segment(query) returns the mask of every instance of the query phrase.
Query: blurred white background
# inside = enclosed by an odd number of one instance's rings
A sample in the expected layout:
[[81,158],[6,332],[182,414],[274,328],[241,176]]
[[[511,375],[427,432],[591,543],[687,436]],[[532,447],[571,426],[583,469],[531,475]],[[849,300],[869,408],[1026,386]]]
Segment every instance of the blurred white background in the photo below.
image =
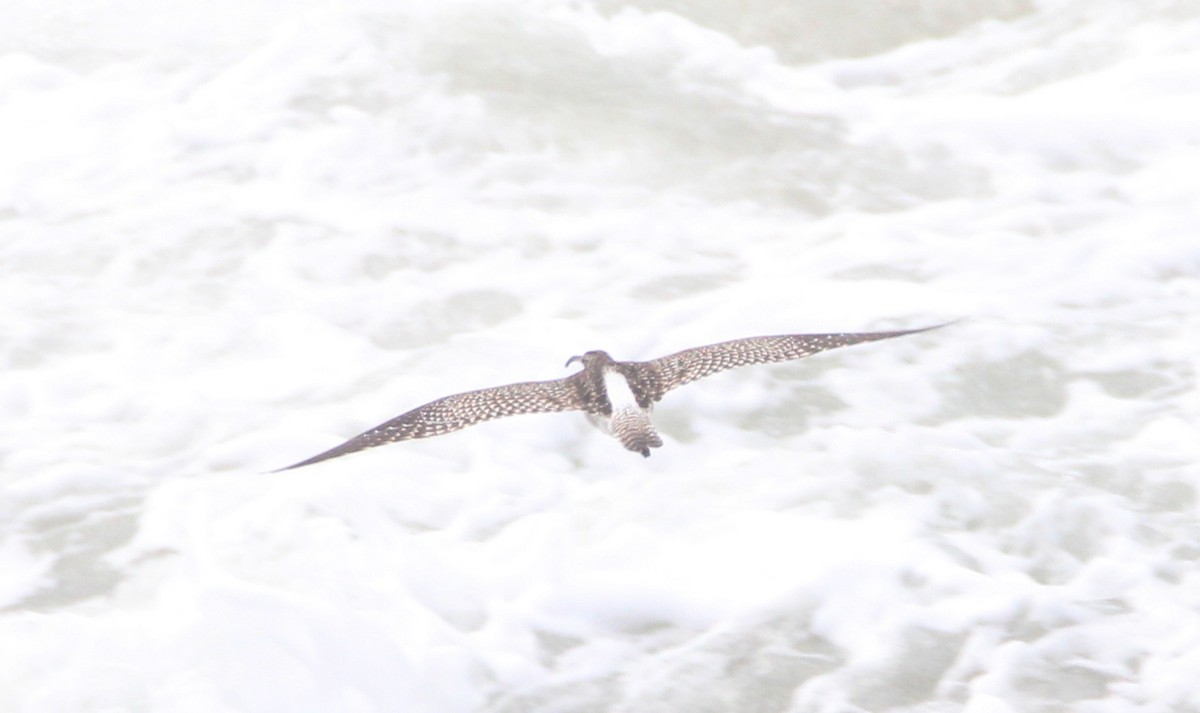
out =
[[[0,709],[15,711],[363,712],[1070,711],[1200,711],[1200,520],[1197,516],[1200,331],[1200,7],[1193,2],[963,0],[686,2],[655,1],[113,2],[3,2],[0,53]],[[698,344],[757,334],[912,327],[965,316],[950,329],[717,376],[669,395],[654,414],[667,445],[644,461],[570,413],[500,420],[442,438],[398,444],[287,473],[268,474],[430,399],[471,388],[563,376],[566,357],[602,347],[619,359],[646,359]]]

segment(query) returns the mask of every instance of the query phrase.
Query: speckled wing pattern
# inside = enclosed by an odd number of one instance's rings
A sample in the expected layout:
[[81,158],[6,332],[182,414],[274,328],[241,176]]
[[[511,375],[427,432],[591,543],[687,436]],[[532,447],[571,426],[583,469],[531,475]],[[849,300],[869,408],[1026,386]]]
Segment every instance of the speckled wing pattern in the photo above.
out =
[[617,362],[616,367],[629,380],[640,405],[644,408],[659,400],[670,390],[713,374],[742,366],[796,360],[830,349],[927,331],[945,325],[937,325],[911,330],[848,333],[804,334],[753,337],[733,340],[687,349],[653,360],[642,362]]
[[[923,332],[946,325],[938,325],[910,330],[848,333],[808,334],[750,337],[687,349],[654,360],[615,362],[605,352],[589,352],[603,357],[602,361],[585,362],[584,370],[559,380],[516,383],[455,394],[432,401],[385,422],[325,452],[279,470],[290,470],[384,444],[447,434],[484,421],[522,414],[579,410],[608,419],[606,427],[627,448],[648,457],[650,448],[663,445],[649,418],[649,409],[671,389],[722,371],[743,366],[800,359],[825,350]],[[604,387],[605,368],[615,369],[625,378],[636,402],[615,411]]]
[[485,421],[508,416],[533,413],[587,410],[588,387],[580,373],[558,380],[516,383],[446,396],[411,410],[371,429],[327,451],[279,470],[293,469],[388,443],[443,435]]

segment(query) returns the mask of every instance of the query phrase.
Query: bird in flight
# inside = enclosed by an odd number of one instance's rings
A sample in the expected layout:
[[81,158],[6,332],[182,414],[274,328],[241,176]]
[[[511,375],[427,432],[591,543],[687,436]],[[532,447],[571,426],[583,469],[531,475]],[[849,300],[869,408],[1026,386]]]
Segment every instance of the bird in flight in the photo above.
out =
[[335,447],[280,470],[298,468],[384,444],[443,435],[484,421],[515,415],[547,412],[582,411],[600,428],[616,438],[627,449],[647,457],[663,444],[650,419],[651,408],[670,390],[718,372],[747,365],[796,360],[830,349],[918,333],[946,326],[942,324],[909,330],[845,333],[805,334],[749,337],[687,349],[648,361],[615,361],[606,351],[594,350],[568,359],[566,366],[579,362],[583,369],[561,379],[516,383],[454,394],[427,403],[368,430]]

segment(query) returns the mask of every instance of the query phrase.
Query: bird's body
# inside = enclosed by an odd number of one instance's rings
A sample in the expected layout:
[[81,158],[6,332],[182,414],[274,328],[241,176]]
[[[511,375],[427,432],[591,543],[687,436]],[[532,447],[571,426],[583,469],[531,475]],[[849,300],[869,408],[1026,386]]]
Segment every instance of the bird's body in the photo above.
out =
[[607,408],[602,407],[595,412],[587,414],[590,421],[601,430],[618,439],[624,447],[648,457],[651,448],[661,447],[662,441],[649,418],[653,404],[641,405],[627,378],[615,368],[615,363],[607,353],[595,350],[581,358],[593,361],[585,361],[585,370],[589,368],[598,369],[601,375],[600,382],[603,386],[603,395],[607,402]]
[[334,448],[280,470],[301,467],[387,443],[431,437],[456,431],[483,421],[520,414],[577,410],[585,413],[592,422],[619,440],[625,448],[648,457],[651,449],[663,444],[650,419],[651,407],[670,390],[712,374],[741,366],[798,359],[829,349],[927,331],[944,325],[899,331],[787,335],[744,338],[688,349],[649,361],[615,361],[606,351],[594,350],[568,360],[567,366],[580,361],[582,370],[557,380],[518,383],[455,394],[427,403],[367,431]]

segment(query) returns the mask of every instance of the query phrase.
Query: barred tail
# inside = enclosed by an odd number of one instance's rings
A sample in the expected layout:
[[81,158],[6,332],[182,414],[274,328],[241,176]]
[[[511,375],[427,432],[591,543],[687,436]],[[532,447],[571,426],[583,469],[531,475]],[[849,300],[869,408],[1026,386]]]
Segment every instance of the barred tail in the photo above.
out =
[[654,428],[647,412],[637,408],[626,408],[614,412],[612,417],[611,426],[612,433],[622,444],[628,450],[640,453],[645,457],[650,457],[650,449],[663,446],[663,441]]

